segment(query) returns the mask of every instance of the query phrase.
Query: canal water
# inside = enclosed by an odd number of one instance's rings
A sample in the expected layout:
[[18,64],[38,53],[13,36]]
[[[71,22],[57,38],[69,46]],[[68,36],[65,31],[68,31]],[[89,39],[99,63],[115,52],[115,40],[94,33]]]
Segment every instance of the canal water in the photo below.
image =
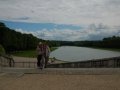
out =
[[90,48],[82,47],[68,46],[64,46],[60,47],[54,51],[52,52],[51,52],[50,56],[51,58],[54,57],[60,60],[67,61],[81,61],[95,59],[106,58],[120,56],[120,52],[114,51],[103,50]]

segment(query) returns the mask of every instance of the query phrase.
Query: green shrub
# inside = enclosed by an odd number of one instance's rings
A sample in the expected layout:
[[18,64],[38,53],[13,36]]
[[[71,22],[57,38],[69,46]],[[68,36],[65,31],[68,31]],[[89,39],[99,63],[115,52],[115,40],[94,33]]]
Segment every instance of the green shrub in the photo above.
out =
[[0,54],[5,54],[5,49],[4,48],[0,43]]

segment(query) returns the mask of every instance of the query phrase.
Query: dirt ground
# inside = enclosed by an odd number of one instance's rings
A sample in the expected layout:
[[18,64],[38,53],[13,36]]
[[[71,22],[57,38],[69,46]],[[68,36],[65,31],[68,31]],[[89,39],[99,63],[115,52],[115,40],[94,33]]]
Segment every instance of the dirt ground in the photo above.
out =
[[[37,62],[37,58],[32,58],[24,57],[12,56],[15,62]],[[49,62],[49,63],[53,64],[54,63],[64,63],[64,61],[56,60],[53,62],[52,63],[50,59]]]
[[25,75],[18,78],[14,77],[7,77],[1,76],[0,79],[0,90],[120,90],[120,75],[56,75],[40,74],[25,74]]

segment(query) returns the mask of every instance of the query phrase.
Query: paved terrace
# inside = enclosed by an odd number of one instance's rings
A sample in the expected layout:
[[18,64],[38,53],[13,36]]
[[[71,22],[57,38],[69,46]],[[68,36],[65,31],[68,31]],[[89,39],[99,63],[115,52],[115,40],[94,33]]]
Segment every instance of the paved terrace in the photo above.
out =
[[7,73],[17,73],[32,74],[58,74],[61,75],[59,74],[68,75],[114,75],[115,74],[120,75],[120,68],[46,68],[42,70],[41,69],[33,68],[4,68],[0,69],[3,70],[0,72]]
[[120,90],[120,68],[46,68],[42,70],[35,68],[19,68],[13,67],[15,68],[0,67],[0,90]]
[[0,90],[120,90],[120,68],[58,68],[47,68],[41,71],[40,69],[34,68],[2,68],[2,72],[4,72],[5,73],[0,73]]

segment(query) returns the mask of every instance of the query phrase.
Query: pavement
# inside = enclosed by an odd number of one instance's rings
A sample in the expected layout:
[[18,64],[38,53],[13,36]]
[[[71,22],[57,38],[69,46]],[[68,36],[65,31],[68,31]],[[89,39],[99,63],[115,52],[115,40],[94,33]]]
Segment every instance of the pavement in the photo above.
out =
[[44,68],[43,70],[36,68],[2,68],[1,72],[4,73],[17,73],[32,74],[48,74],[63,75],[120,75],[120,68]]
[[2,68],[2,70],[0,74],[0,90],[120,90],[120,68],[46,68],[42,70],[35,68]]

